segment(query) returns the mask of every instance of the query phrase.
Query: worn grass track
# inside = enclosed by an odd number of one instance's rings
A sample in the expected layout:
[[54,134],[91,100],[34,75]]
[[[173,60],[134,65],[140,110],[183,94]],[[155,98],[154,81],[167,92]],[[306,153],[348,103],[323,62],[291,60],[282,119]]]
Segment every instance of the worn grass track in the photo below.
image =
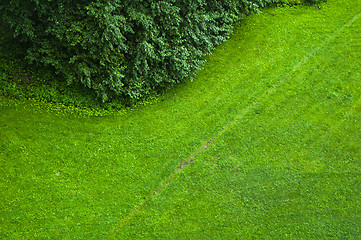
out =
[[[193,162],[201,152],[207,149],[216,139],[220,137],[228,131],[232,131],[232,128],[239,124],[239,121],[246,116],[263,102],[269,101],[268,97],[274,94],[278,91],[282,91],[283,89],[282,85],[286,83],[293,84],[289,82],[293,79],[294,72],[302,70],[306,68],[306,72],[308,67],[303,66],[308,63],[313,56],[327,51],[335,45],[334,40],[340,37],[346,29],[352,27],[360,17],[361,13],[356,13],[350,20],[340,27],[334,32],[329,33],[328,36],[315,47],[309,49],[307,54],[298,62],[297,62],[291,67],[291,71],[286,74],[280,82],[266,90],[260,97],[241,110],[240,113],[235,116],[234,119],[224,126],[217,134],[198,150],[196,154],[189,157],[185,161],[164,183],[161,188],[157,189],[149,198],[136,208],[132,213],[122,220],[112,233],[108,236],[110,240],[116,236],[116,232],[121,230],[122,227],[134,218],[136,214],[142,210],[143,206],[153,199],[158,194],[165,189],[166,185],[171,184],[176,174],[186,166]],[[317,137],[319,139],[325,139],[330,136],[328,131],[322,135]],[[332,126],[329,130],[331,130],[342,124],[343,123],[338,123]],[[356,104],[361,103],[361,98],[360,98]],[[289,202],[288,198],[285,202]],[[138,235],[142,237],[142,234]]]
[[218,48],[195,80],[170,91],[163,96],[164,101],[129,111],[123,115],[103,118],[84,118],[67,115],[57,116],[30,105],[16,105],[1,99],[0,138],[1,179],[0,184],[0,237],[7,239],[187,239],[327,239],[357,238],[361,233],[360,173],[361,145],[361,78],[360,55],[361,8],[358,3],[330,0],[320,8],[307,7],[268,9],[261,15],[249,17],[229,41]]

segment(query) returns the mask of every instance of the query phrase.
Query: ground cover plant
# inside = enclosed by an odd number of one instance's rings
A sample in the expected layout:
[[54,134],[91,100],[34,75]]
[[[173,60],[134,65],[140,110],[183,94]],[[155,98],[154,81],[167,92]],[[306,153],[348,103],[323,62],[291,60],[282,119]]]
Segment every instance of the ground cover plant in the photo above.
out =
[[74,239],[248,239],[255,238],[278,239],[301,239],[356,238],[361,235],[360,172],[361,138],[360,132],[361,108],[360,56],[361,6],[353,1],[329,0],[327,4],[269,9],[262,14],[248,18],[230,40],[220,46],[207,60],[207,64],[194,80],[169,91],[152,104],[131,109],[118,116],[98,117],[60,116],[49,113],[36,106],[1,99],[0,136],[0,202],[0,237],[6,239],[44,239],[51,238]]

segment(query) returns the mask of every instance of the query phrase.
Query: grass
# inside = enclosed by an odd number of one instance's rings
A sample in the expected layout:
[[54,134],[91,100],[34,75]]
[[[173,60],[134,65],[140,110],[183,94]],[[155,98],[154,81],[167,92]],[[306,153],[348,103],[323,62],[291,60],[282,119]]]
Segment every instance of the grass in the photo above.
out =
[[0,238],[7,239],[252,239],[357,239],[361,234],[361,185],[360,181],[361,137],[361,111],[360,52],[361,6],[353,1],[330,0],[320,8],[299,6],[264,10],[263,14],[247,18],[229,41],[219,46],[195,80],[169,91],[157,102],[129,110],[122,115],[102,117],[57,116],[30,104],[14,103],[6,99],[0,99],[0,165]]

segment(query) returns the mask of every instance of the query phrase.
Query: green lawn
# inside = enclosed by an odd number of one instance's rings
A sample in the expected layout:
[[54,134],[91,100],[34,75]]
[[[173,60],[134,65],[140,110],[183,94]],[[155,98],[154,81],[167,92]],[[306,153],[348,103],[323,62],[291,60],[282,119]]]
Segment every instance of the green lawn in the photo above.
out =
[[217,48],[195,80],[171,90],[154,103],[129,110],[122,115],[103,117],[82,117],[70,115],[57,115],[30,104],[16,103],[6,99],[0,99],[0,239],[331,239],[361,239],[361,91],[361,5],[356,1],[329,0],[319,8],[298,6],[264,10],[262,14],[248,17],[236,31],[231,39]]

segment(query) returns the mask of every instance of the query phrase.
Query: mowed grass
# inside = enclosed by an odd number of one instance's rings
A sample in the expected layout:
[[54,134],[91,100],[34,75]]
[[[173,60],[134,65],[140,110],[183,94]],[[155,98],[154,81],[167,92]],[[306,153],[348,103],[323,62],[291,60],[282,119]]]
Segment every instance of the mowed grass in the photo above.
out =
[[166,93],[159,102],[130,110],[123,115],[110,117],[80,117],[50,113],[28,104],[14,104],[5,99],[1,99],[0,136],[0,238],[9,239],[256,239],[358,239],[361,235],[361,122],[361,5],[355,1],[328,0],[320,9],[313,7],[289,7],[265,10],[262,14],[247,18],[229,41],[218,47],[196,79]]

